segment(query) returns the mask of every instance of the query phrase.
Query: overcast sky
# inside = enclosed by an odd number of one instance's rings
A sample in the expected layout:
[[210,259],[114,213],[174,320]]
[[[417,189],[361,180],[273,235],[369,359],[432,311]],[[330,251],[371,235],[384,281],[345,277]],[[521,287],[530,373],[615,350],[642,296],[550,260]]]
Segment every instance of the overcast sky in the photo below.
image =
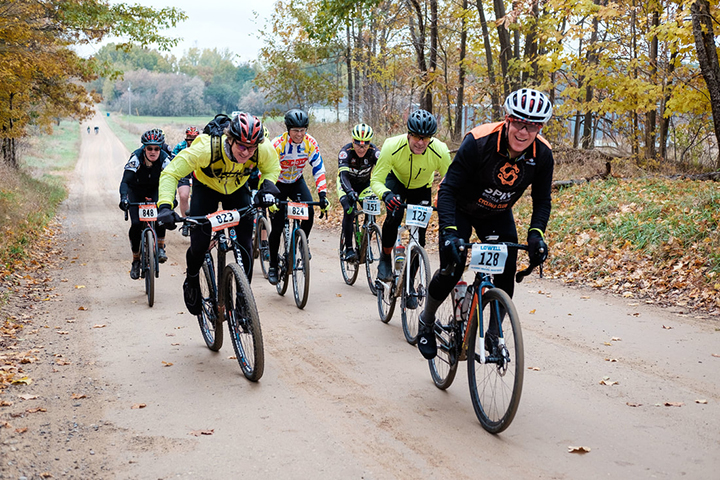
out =
[[[168,6],[173,6],[184,11],[189,18],[175,28],[159,31],[162,35],[170,37],[182,37],[178,45],[171,53],[179,59],[189,48],[196,47],[203,49],[207,48],[228,49],[240,56],[239,62],[251,61],[257,58],[262,42],[258,33],[270,19],[275,0],[185,0],[127,1],[122,3],[137,3],[159,9]],[[101,44],[84,47],[79,51],[81,55],[88,56],[101,48],[103,44],[118,41],[117,39],[108,38]],[[253,11],[258,13],[257,23]]]

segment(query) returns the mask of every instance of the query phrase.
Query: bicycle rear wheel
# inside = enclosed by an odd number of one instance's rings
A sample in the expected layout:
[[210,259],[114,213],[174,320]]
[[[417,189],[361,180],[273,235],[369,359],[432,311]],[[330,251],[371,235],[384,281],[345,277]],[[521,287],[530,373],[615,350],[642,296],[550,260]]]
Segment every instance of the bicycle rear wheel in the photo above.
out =
[[199,275],[202,300],[202,311],[197,317],[203,338],[207,346],[210,350],[217,351],[222,347],[223,341],[222,321],[218,318],[217,290],[217,286],[214,275],[214,263],[211,255],[207,253]]
[[143,235],[143,260],[142,271],[144,276],[146,293],[149,307],[153,307],[154,303],[156,268],[155,239],[152,230],[146,229]]
[[[341,271],[344,280],[347,285],[353,285],[357,278],[359,271],[359,264],[358,260],[351,262],[345,261],[345,239],[344,232],[341,232],[339,250],[339,255]],[[355,239],[355,235],[353,235],[352,247],[357,253],[359,250],[357,243]]]
[[257,381],[262,377],[264,370],[264,348],[259,316],[250,285],[244,272],[239,265],[233,263],[225,267],[222,283],[222,299],[226,319],[231,339],[237,360],[246,378],[252,381]]
[[279,295],[284,296],[287,290],[288,286],[290,263],[290,253],[284,238],[283,238],[279,245],[278,252],[278,282],[276,285],[276,289]]
[[368,285],[372,294],[377,296],[377,292],[375,284],[378,274],[378,267],[382,246],[381,232],[379,227],[374,224],[368,224],[366,234],[367,241],[365,265]]
[[[459,362],[463,339],[462,336],[462,329],[456,324],[453,294],[450,294],[441,305],[436,312],[436,321],[434,327],[434,331],[437,343],[437,356],[428,361],[432,379],[437,388],[444,390],[448,388],[454,380]],[[458,322],[462,319],[457,319]]]
[[269,268],[269,242],[270,224],[267,218],[263,217],[258,217],[257,222],[255,240],[257,243],[257,250],[256,255],[259,259],[264,278],[267,278],[267,272]]
[[[522,391],[524,368],[523,342],[518,313],[509,296],[502,289],[491,288],[482,295],[482,317],[476,308],[471,311],[468,347],[468,376],[471,398],[476,415],[484,429],[491,433],[499,433],[506,429],[512,421],[517,411]],[[492,321],[498,325],[498,317],[502,318],[503,314],[502,327],[502,338],[493,340],[486,333]],[[486,352],[486,346],[492,350]]]
[[[409,263],[410,282],[406,278],[402,288],[401,309],[401,316],[404,336],[409,344],[415,345],[417,341],[419,321],[419,317],[424,307],[428,287],[431,278],[429,257],[423,247],[417,245],[413,246],[407,259]],[[408,266],[404,268],[408,273]]]
[[293,288],[295,301],[298,308],[303,309],[307,303],[309,291],[310,279],[310,273],[309,252],[307,240],[305,232],[300,229],[295,230],[294,249],[294,253],[291,258],[293,262],[292,271]]

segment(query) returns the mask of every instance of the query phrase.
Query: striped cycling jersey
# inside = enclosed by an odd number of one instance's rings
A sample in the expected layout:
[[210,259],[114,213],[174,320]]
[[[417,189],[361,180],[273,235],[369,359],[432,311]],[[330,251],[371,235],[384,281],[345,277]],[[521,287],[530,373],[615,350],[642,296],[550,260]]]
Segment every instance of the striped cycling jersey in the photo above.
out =
[[289,184],[294,183],[302,176],[305,165],[309,162],[315,180],[318,192],[324,192],[327,188],[325,174],[326,174],[324,165],[317,141],[311,136],[306,134],[302,143],[298,145],[293,143],[290,138],[288,132],[286,132],[275,138],[272,143],[279,157],[281,171],[277,182]]

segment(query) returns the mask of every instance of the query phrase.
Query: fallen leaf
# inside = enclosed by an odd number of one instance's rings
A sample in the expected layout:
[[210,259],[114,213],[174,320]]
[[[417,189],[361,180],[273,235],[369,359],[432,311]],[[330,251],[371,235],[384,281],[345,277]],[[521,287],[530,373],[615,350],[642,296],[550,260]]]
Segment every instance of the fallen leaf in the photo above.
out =
[[12,401],[4,400],[0,400],[0,407],[8,406],[12,406],[13,404],[13,402]]
[[625,404],[631,407],[639,407],[643,405],[640,403],[625,402],[627,403]]
[[214,429],[210,429],[208,430],[197,430],[189,432],[189,435],[197,436],[206,435],[213,435],[214,431]]
[[102,328],[106,327],[106,324],[97,324],[92,327],[93,328]]
[[612,346],[612,343],[608,342],[604,342],[604,345],[608,346]]
[[587,296],[582,296],[579,298],[584,299],[588,299],[591,297]]
[[42,478],[51,478],[54,476],[51,473],[47,472],[43,472],[39,474]]
[[87,398],[85,394],[79,394],[73,393],[71,396],[72,399],[80,399]]
[[705,399],[696,399],[695,402],[699,404],[706,404],[709,402]]
[[75,287],[73,288],[77,289],[81,289],[86,288],[85,285],[75,285]]
[[73,319],[70,319],[66,320],[66,323],[73,323],[76,321]]
[[178,346],[182,344],[179,343],[171,343],[171,346]]
[[137,403],[139,404],[133,404],[131,408],[132,409],[141,409],[146,407],[146,404],[142,403]]
[[0,424],[0,427],[5,428],[12,428],[12,425],[8,422],[4,422]]
[[15,431],[17,433],[25,433],[28,429],[28,427],[22,427],[20,428],[16,428]]
[[612,363],[617,362],[617,359],[611,358],[605,358],[605,361],[608,361]]
[[70,333],[67,331],[58,331],[57,333],[61,335],[66,335]]
[[619,382],[610,380],[609,377],[603,377],[603,378],[599,383],[602,385],[610,386],[619,384]]
[[228,359],[235,360],[237,360],[237,357],[234,355],[230,356],[229,355]]
[[634,312],[636,313],[632,313],[632,316],[637,317],[639,317],[641,314],[638,312]]
[[81,306],[77,309],[83,311],[87,310],[87,308],[83,306]]
[[611,341],[620,341],[623,340],[619,337],[613,337],[612,336]]
[[342,294],[338,293],[336,293],[336,297],[342,297]]
[[669,407],[680,407],[684,405],[684,402],[664,402],[664,404],[662,405]]
[[13,384],[24,384],[28,385],[32,383],[32,379],[26,376],[19,378],[15,378],[10,382]]
[[591,451],[590,447],[580,446],[568,446],[568,453],[574,453],[583,454],[587,453]]
[[710,354],[714,357],[720,358],[720,354],[718,354],[712,353],[714,354]]
[[24,394],[23,395],[19,395],[17,396],[23,400],[33,400],[38,398],[38,395]]
[[530,311],[529,314],[534,314],[536,313],[536,309],[534,309]]
[[48,411],[45,408],[41,407],[35,407],[37,408],[28,409],[27,408],[26,413],[35,413],[44,412]]
[[671,326],[662,325],[663,330],[664,329],[669,329],[667,330],[674,328]]
[[172,366],[173,364],[172,362],[168,362],[162,361],[163,366],[166,367]]
[[528,367],[529,370],[538,371],[540,371],[540,368],[538,367]]

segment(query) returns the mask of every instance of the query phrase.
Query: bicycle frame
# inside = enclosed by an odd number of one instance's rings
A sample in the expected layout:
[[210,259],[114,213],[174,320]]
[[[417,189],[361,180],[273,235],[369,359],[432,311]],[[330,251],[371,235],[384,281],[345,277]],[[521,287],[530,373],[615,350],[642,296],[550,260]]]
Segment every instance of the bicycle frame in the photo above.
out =
[[[142,240],[149,229],[153,239],[154,256],[155,278],[159,278],[159,262],[157,257],[158,249],[157,235],[155,227],[156,225],[156,220],[148,220],[140,219],[140,222],[145,225],[141,232],[140,251],[140,257],[142,262],[145,257],[145,246]],[[133,207],[139,207],[141,206],[156,203],[151,198],[146,202],[136,202],[128,203],[128,206]],[[145,267],[141,271],[141,278],[145,278]],[[129,217],[128,211],[125,211],[125,220],[127,221]]]

